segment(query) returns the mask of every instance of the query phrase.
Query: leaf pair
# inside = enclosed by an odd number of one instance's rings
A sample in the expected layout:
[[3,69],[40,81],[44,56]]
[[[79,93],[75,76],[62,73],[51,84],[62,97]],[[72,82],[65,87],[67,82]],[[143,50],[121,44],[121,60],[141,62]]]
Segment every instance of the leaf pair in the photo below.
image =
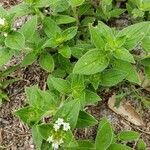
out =
[[55,48],[64,42],[71,40],[77,33],[77,28],[75,27],[71,27],[67,29],[62,32],[60,28],[54,20],[49,17],[46,17],[44,20],[43,25],[44,23],[44,31],[45,33],[49,38],[45,43],[43,46],[43,48],[48,47]]
[[80,148],[82,149],[87,148],[87,144],[88,145],[88,149],[95,150],[127,150],[131,150],[131,148],[127,146],[122,144],[118,144],[119,141],[130,142],[136,140],[138,140],[140,136],[139,133],[138,133],[134,131],[123,131],[115,135],[112,127],[110,123],[106,118],[102,118],[99,124],[98,131],[96,136],[95,143],[94,143],[91,141],[79,141],[79,150]]
[[103,23],[101,21],[97,27],[90,26],[91,41],[97,49],[91,50],[90,50],[79,59],[74,68],[73,72],[77,74],[83,74],[87,75],[94,74],[100,72],[101,72],[109,65],[109,61],[113,55],[117,60],[127,61],[125,62],[135,63],[133,55],[128,51],[134,49],[137,45],[144,37],[146,35],[150,28],[150,26],[149,22],[144,22],[129,26],[120,31],[116,33],[110,28]]
[[28,102],[30,106],[25,107],[15,112],[15,116],[16,115],[23,121],[29,125],[32,126],[35,124],[37,124],[42,118],[44,114],[48,113],[52,114],[56,107],[56,102],[53,95],[50,93],[46,91],[43,91],[39,90],[37,86],[32,86],[34,87],[26,88],[27,99],[27,103]]

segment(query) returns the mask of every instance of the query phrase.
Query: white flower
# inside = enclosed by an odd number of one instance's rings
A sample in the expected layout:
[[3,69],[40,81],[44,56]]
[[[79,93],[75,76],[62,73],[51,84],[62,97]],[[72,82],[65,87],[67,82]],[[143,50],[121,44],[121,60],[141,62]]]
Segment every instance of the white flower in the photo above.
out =
[[58,142],[54,142],[53,144],[52,142],[52,148],[53,146],[54,150],[56,150],[60,147],[59,146]]
[[5,38],[6,37],[9,35],[6,33],[3,34]]
[[63,123],[63,130],[66,131],[70,130],[70,124],[68,123]]
[[60,126],[64,124],[64,119],[60,118],[58,118],[58,119],[55,123],[59,125]]
[[0,18],[0,25],[4,26],[5,24],[5,18]]
[[58,131],[60,129],[60,125],[56,124],[55,123],[53,127],[55,131]]
[[59,145],[65,142],[61,139],[59,141]]
[[54,141],[53,138],[53,136],[49,136],[51,137],[48,137],[47,141],[50,143]]

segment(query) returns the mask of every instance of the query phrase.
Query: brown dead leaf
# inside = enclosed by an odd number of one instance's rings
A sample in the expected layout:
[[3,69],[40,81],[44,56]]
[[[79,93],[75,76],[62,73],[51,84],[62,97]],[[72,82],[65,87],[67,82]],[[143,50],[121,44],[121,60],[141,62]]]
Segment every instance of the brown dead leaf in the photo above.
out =
[[140,71],[139,76],[142,82],[141,83],[141,87],[142,87],[146,90],[150,92],[150,80],[146,78],[145,77],[143,73],[141,72]]
[[127,120],[135,125],[139,126],[143,126],[144,124],[144,123],[140,115],[135,111],[134,107],[132,107],[130,103],[121,102],[119,107],[118,108],[113,105],[115,105],[116,97],[114,94],[110,99],[109,97],[108,104],[109,108],[115,112],[115,113],[120,115]]

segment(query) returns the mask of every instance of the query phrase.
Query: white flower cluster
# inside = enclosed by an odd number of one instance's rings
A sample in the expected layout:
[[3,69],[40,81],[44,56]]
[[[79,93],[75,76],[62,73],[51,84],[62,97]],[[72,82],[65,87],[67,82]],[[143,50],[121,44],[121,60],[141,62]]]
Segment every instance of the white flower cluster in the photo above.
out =
[[5,25],[5,18],[0,18],[0,25],[3,26]]
[[[3,26],[5,25],[5,18],[0,18],[0,25]],[[3,33],[3,36],[6,37],[7,37],[7,33]]]
[[[58,119],[55,123],[53,127],[56,133],[59,129],[61,129],[62,126],[63,131],[67,131],[70,130],[70,124],[63,121],[65,120],[61,118],[58,118]],[[49,137],[48,137],[47,141],[50,143],[52,143],[52,146],[54,150],[57,150],[62,143],[64,143],[63,139],[62,138],[58,139],[59,138],[55,139],[55,137],[53,135]]]
[[53,126],[55,131],[58,131],[62,126],[63,128],[63,130],[66,131],[70,130],[70,124],[65,122],[64,121],[62,118],[57,118],[59,119],[55,122],[54,126]]
[[63,143],[65,142],[61,139],[57,140],[56,140],[52,137],[54,136],[51,136],[46,140],[50,143],[52,143],[52,146],[54,150],[56,150],[60,147],[58,146],[62,144]]

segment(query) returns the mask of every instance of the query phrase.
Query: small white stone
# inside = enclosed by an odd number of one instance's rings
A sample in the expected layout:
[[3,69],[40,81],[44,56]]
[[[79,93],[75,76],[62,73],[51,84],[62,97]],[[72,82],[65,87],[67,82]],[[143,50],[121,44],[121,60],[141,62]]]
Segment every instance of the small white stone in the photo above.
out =
[[31,147],[33,150],[34,146],[35,145],[30,145],[30,149]]
[[63,130],[66,131],[70,130],[70,124],[68,123],[64,123],[63,126]]
[[20,25],[19,21],[18,23],[17,21],[16,26],[19,27]]

